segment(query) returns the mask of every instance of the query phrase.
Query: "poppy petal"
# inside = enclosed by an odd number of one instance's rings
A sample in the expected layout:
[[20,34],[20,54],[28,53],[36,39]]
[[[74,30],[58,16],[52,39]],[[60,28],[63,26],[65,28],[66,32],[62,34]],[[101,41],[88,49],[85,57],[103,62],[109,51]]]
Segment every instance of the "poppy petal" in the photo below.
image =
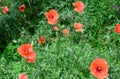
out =
[[2,8],[2,12],[5,14],[6,14],[10,11],[9,10],[7,6],[3,6]]
[[120,24],[117,24],[114,30],[116,33],[120,34]]
[[28,79],[28,77],[25,73],[21,73],[19,76],[19,79]]
[[27,62],[31,63],[29,62],[35,62],[36,58],[36,53],[35,52],[31,52],[27,57]]

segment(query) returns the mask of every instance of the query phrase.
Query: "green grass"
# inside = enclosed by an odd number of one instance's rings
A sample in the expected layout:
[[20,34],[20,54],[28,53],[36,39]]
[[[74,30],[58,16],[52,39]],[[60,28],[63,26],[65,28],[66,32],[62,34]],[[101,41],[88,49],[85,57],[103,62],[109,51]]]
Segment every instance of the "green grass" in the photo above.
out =
[[[95,77],[91,75],[89,68],[90,65],[92,61],[96,58],[103,58],[108,62],[109,70],[109,78],[107,79],[119,79],[120,75],[120,40],[120,35],[114,32],[115,25],[120,22],[119,20],[120,14],[117,14],[114,8],[115,5],[119,5],[120,1],[110,0],[91,0],[93,1],[87,0],[81,0],[85,3],[85,8],[83,14],[79,14],[79,13],[73,11],[74,7],[72,5],[73,1],[74,2],[78,0],[48,0],[50,1],[44,0],[27,0],[17,1],[19,2],[15,4],[17,5],[12,6],[15,2],[14,0],[11,1],[9,0],[2,1],[2,5],[7,5],[12,7],[9,7],[13,9],[10,14],[6,15],[2,14],[2,11],[0,14],[0,18],[6,23],[1,23],[1,28],[5,27],[4,28],[4,32],[0,31],[2,37],[0,37],[1,41],[0,43],[2,48],[3,44],[2,40],[6,42],[6,45],[0,56],[0,79],[18,79],[18,75],[23,72],[24,72],[28,75],[29,79],[96,79]],[[17,49],[20,45],[26,43],[31,43],[33,46],[33,48],[37,55],[35,63],[27,63],[25,59],[18,54]],[[46,19],[44,15],[45,12],[49,11],[50,8],[56,9],[60,15],[59,20],[57,24],[60,30],[56,32],[56,31],[53,30],[53,26],[48,24]],[[79,33],[75,32],[74,28],[73,27],[74,22],[78,22],[83,24],[84,31]],[[26,11],[25,13],[21,13],[17,10],[18,4],[22,4],[23,3],[27,6]],[[61,30],[66,28],[70,30],[70,35],[71,36],[67,37],[62,36],[62,34]],[[38,40],[40,36],[44,36],[46,40],[46,42],[44,45],[38,44]],[[14,6],[16,6],[15,10],[16,14],[12,13]],[[50,41],[50,38],[54,38],[55,42]],[[12,16],[16,17],[14,18],[14,20]],[[9,1],[9,3],[6,2]],[[16,40],[16,42],[13,41]],[[12,23],[10,22],[13,21]],[[12,37],[11,35],[12,32]]]

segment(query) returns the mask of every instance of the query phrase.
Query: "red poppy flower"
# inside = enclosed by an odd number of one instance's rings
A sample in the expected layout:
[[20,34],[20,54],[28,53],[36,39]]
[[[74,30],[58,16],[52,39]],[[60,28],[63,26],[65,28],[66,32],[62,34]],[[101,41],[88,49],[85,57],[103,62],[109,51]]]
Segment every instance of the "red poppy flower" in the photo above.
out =
[[7,6],[3,6],[2,8],[2,12],[5,14],[6,14],[10,11],[9,10]]
[[31,54],[29,53],[34,52],[32,48],[32,45],[30,44],[22,44],[18,49],[18,53],[25,58],[27,58],[28,54]]
[[44,37],[40,37],[38,41],[40,44],[44,44],[46,40],[45,39]]
[[98,58],[94,60],[93,61],[90,66],[90,70],[91,74],[95,76],[95,77],[99,79],[103,79],[108,77],[108,65],[106,61],[107,60],[105,60],[102,58]]
[[69,37],[69,30],[68,29],[64,29],[63,31],[62,29],[63,36],[67,37],[68,35]]
[[82,29],[83,25],[79,23],[74,23],[74,27],[77,33],[78,32],[83,31],[83,27]]
[[45,17],[47,18],[49,24],[53,24],[53,25],[57,23],[59,16],[58,12],[56,10],[52,9],[50,11],[45,13]]
[[25,58],[28,62],[35,62],[36,57],[36,53],[33,51],[32,46],[31,44],[23,44],[17,49],[19,54]]
[[120,24],[117,24],[114,30],[116,32],[119,34],[120,34]]
[[19,8],[20,12],[24,12],[26,7],[25,6],[23,3],[22,6],[21,4]]
[[25,73],[21,73],[19,76],[19,79],[28,79],[28,77]]
[[54,30],[57,31],[58,30],[58,26],[54,26]]
[[80,1],[76,1],[78,2],[73,3],[74,8],[75,7],[74,11],[81,13],[83,12],[84,7],[84,3]]

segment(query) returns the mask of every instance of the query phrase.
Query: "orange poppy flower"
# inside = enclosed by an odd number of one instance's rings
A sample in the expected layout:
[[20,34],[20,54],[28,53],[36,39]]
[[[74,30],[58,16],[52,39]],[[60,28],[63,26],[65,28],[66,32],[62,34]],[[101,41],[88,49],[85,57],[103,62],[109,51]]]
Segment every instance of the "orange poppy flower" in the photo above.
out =
[[26,7],[25,6],[23,3],[22,6],[21,4],[19,8],[20,12],[24,12]]
[[44,44],[46,40],[45,39],[44,37],[40,37],[38,41],[38,43],[43,44]]
[[54,30],[57,31],[58,30],[58,26],[54,26]]
[[47,18],[49,24],[53,24],[53,25],[57,23],[59,16],[58,12],[56,10],[52,9],[50,11],[45,13],[45,17]]
[[116,32],[119,34],[120,34],[120,24],[117,24],[114,30]]
[[3,6],[2,8],[2,12],[5,14],[6,14],[10,11],[9,10],[7,6]]
[[68,35],[69,37],[69,30],[68,29],[64,29],[63,31],[62,29],[63,36],[67,37]]
[[22,44],[18,49],[18,53],[25,58],[27,58],[28,54],[31,54],[29,53],[33,52],[32,45],[30,44]]
[[28,79],[28,77],[25,73],[21,73],[19,76],[19,79]]
[[79,23],[74,23],[74,27],[77,33],[78,32],[83,31],[83,27],[82,29],[83,25]]
[[103,79],[108,77],[108,65],[106,61],[107,60],[105,60],[102,58],[98,58],[94,60],[93,61],[90,66],[90,70],[91,74],[95,76],[95,77],[99,79]]
[[75,7],[74,11],[81,13],[83,12],[84,7],[84,3],[80,1],[76,1],[78,2],[73,3],[74,8]]
[[36,54],[37,53],[33,52],[29,54],[28,54],[27,58],[27,62],[31,63],[29,62],[35,62],[36,58]]
[[36,53],[33,51],[32,46],[31,44],[22,44],[17,50],[19,54],[25,58],[28,62],[35,62],[36,57]]

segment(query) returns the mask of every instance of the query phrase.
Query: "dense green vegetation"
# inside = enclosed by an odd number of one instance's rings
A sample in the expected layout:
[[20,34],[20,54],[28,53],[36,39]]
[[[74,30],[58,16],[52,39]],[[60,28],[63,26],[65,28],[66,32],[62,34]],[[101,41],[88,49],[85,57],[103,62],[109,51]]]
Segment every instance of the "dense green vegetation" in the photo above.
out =
[[[8,6],[10,10],[8,14],[3,14],[2,12],[2,8],[0,8],[0,64],[0,79],[17,79],[19,74],[23,72],[24,72],[28,75],[29,79],[95,79],[95,77],[91,75],[89,68],[91,62],[96,58],[104,58],[108,62],[109,70],[109,78],[107,79],[119,79],[120,75],[120,34],[119,34],[114,31],[116,24],[120,23],[120,1],[118,0],[83,0],[81,1],[85,3],[85,8],[82,14],[77,13],[73,10],[74,8],[72,4],[74,2],[78,0],[0,0],[0,7],[4,6]],[[27,63],[25,59],[18,54],[17,49],[20,45],[26,43],[31,43],[33,46],[33,48],[37,55],[35,63]],[[52,25],[48,24],[47,20],[45,17],[44,13],[49,11],[50,9],[54,9],[58,11],[59,15],[59,19],[57,24],[55,24],[59,27],[59,31],[54,31],[53,26],[55,25]],[[75,22],[82,23],[83,25],[84,31],[82,32],[76,32],[73,26]],[[70,33],[69,37],[64,37],[61,31],[64,29],[69,29]],[[46,40],[46,44],[40,44],[39,45],[38,40],[41,36],[44,36]],[[25,12],[23,12],[23,13],[19,11],[19,6],[24,3],[26,7]],[[54,38],[55,40],[56,41],[51,41],[50,38]],[[115,8],[115,6],[119,6],[119,8]]]

